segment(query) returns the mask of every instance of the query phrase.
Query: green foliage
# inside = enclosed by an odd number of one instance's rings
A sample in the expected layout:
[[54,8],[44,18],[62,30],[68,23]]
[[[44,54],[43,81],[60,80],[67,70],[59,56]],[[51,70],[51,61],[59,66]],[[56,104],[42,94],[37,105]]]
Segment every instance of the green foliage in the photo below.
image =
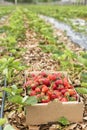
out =
[[6,119],[5,118],[1,118],[0,121],[0,126],[4,125],[6,123]]
[[37,100],[35,96],[29,97],[30,96],[26,96],[24,97],[20,95],[23,93],[23,89],[18,88],[16,87],[18,86],[14,85],[8,88],[4,88],[2,89],[8,93],[8,101],[13,103],[22,105],[23,106],[28,105],[32,105],[37,103]]
[[83,94],[87,94],[87,88],[83,88],[82,86],[82,88],[80,87],[76,88],[75,88],[78,93]]
[[67,120],[68,119],[64,117],[60,117],[58,121],[61,125],[65,126],[70,124],[71,123]]
[[25,69],[25,67],[20,63],[21,62],[17,60],[16,61],[14,57],[2,57],[4,58],[0,59],[0,73],[1,71],[2,75],[5,75],[8,81],[9,82],[10,82],[12,77],[13,77],[15,73],[15,69],[17,71],[21,71]]

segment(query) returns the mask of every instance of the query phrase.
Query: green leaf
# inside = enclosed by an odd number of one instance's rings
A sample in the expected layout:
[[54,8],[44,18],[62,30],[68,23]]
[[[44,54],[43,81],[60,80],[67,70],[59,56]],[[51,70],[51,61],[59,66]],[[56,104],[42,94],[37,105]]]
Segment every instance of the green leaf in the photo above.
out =
[[9,124],[5,126],[3,130],[16,130]]
[[12,93],[12,89],[10,88],[2,88],[2,90],[6,91],[6,92],[11,94]]
[[13,96],[9,96],[8,99],[10,102],[18,104],[22,104],[22,97],[19,95],[15,95]]
[[87,82],[82,82],[81,85],[82,87],[86,87],[87,89]]
[[0,118],[0,126],[1,126],[6,123],[6,118],[2,118],[1,120]]
[[75,88],[78,93],[83,94],[87,94],[87,88],[83,88],[77,87],[79,88]]
[[30,96],[32,97],[28,97],[25,101],[25,104],[28,105],[33,105],[37,103],[37,98],[34,96]]
[[71,123],[67,120],[68,119],[64,117],[60,117],[58,121],[61,125],[65,126],[70,124]]

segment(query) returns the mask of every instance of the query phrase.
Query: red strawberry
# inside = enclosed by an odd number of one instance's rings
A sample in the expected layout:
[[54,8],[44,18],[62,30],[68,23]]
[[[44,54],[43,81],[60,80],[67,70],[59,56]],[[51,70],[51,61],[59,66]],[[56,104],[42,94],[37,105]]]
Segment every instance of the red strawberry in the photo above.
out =
[[61,96],[61,92],[57,91],[59,90],[54,90],[54,92],[52,92],[56,95],[56,99],[57,98]]
[[52,89],[55,90],[57,89],[57,85],[55,83],[52,85]]
[[49,74],[47,78],[52,81],[55,81],[56,79],[56,75],[54,74]]
[[49,89],[46,85],[42,85],[42,92],[46,93]]
[[49,79],[45,78],[44,80],[43,78],[43,84],[47,86],[50,86],[50,82]]
[[33,90],[29,92],[31,93],[28,95],[32,96],[35,96],[36,94],[37,93]]
[[43,77],[47,77],[47,76],[46,72],[42,72],[40,73]]
[[64,97],[60,100],[63,102],[67,102],[68,101],[67,98]]
[[68,89],[68,91],[71,96],[76,94],[75,90],[73,89]]
[[50,102],[50,97],[48,96],[44,96],[44,97],[41,102],[43,103],[47,103]]
[[35,87],[35,92],[38,93],[42,92],[41,91],[39,87],[37,87],[36,89]]
[[56,80],[55,83],[57,86],[60,85],[64,84],[62,83],[64,82],[60,79],[61,80]]
[[52,96],[52,92],[53,91],[49,90],[48,89],[47,94],[50,98]]
[[67,89],[62,89],[61,92],[63,95],[67,92]]
[[60,91],[64,90],[64,86],[63,85],[59,85],[58,88],[59,92]]
[[39,84],[36,82],[32,84],[31,85],[32,90],[36,90],[35,89]]
[[57,98],[57,95],[54,93],[52,93],[51,98],[51,100],[53,100]]

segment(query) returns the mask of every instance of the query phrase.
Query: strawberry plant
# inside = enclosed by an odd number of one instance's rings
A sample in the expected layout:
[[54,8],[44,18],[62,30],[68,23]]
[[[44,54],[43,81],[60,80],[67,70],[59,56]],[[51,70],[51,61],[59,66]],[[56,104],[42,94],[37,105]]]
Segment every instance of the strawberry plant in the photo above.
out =
[[25,67],[22,65],[21,64],[17,59],[16,61],[14,57],[2,57],[4,58],[0,59],[0,74],[1,72],[3,76],[4,75],[7,79],[8,82],[11,82],[12,81],[12,77],[14,77],[15,73],[15,71],[19,71],[18,72],[23,70]]
[[[37,103],[37,100],[35,96],[31,97],[27,96],[23,97],[22,95],[23,91],[24,90],[19,88],[15,85],[12,86],[8,88],[3,88],[3,90],[5,90],[7,92],[8,96],[7,97],[9,102],[16,103],[14,104],[19,104],[19,107],[23,107],[23,106],[28,105],[32,105]],[[21,105],[21,106],[20,106],[20,105]]]

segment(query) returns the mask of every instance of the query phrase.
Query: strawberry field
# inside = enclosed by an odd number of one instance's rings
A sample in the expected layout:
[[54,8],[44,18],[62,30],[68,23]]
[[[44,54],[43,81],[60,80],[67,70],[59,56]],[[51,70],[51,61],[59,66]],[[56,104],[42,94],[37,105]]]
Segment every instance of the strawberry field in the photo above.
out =
[[[52,24],[41,17],[41,15],[53,18],[68,25],[75,31],[87,37],[87,6],[53,6],[29,5],[31,6],[26,5],[24,6],[0,6],[0,119],[0,130],[29,130],[28,125],[26,122],[26,109],[25,111],[26,106],[31,106],[36,104],[40,105],[40,104],[44,105],[49,104],[53,102],[59,102],[63,104],[83,102],[83,114],[82,121],[76,122],[75,120],[73,121],[70,120],[65,115],[61,116],[55,121],[50,118],[50,122],[46,123],[38,124],[34,125],[39,127],[38,130],[87,130],[87,49],[73,42],[67,35],[66,31],[62,31],[61,29],[55,28]],[[34,118],[38,120],[38,115]],[[55,108],[52,113],[56,112]],[[81,23],[77,21],[81,21]],[[38,128],[36,127],[34,130]]]

